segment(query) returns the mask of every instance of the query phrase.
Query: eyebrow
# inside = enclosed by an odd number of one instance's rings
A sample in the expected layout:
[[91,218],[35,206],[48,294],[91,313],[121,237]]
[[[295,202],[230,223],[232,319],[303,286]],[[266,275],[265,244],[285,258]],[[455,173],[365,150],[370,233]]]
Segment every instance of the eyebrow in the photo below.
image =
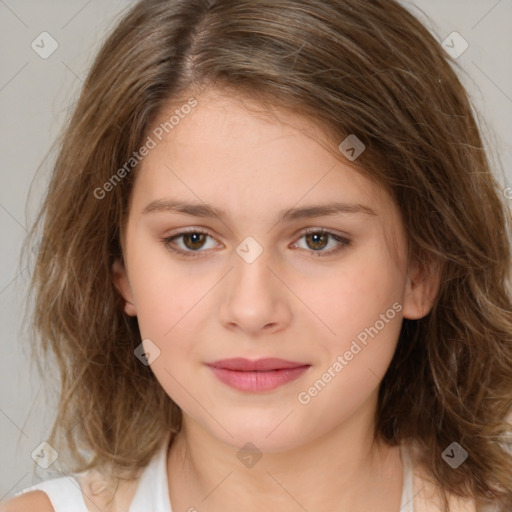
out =
[[[332,202],[319,205],[311,205],[298,208],[293,208],[281,210],[278,215],[277,222],[289,221],[301,219],[335,215],[340,214],[364,214],[374,216],[378,216],[376,212],[367,205],[338,202]],[[173,212],[186,214],[191,216],[216,218],[220,220],[226,219],[227,215],[224,210],[205,203],[191,203],[170,199],[159,199],[151,202],[141,211],[143,215],[156,212]]]

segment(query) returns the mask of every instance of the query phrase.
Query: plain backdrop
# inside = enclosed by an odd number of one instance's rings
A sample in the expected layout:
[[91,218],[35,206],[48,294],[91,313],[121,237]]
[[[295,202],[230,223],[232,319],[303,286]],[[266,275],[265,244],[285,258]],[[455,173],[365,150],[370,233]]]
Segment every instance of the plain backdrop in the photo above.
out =
[[[2,356],[0,362],[0,501],[31,484],[56,476],[51,470],[38,469],[30,455],[47,437],[56,405],[45,393],[56,386],[43,388],[43,381],[29,362],[28,338],[24,323],[25,297],[30,268],[19,265],[19,251],[28,227],[33,220],[47,183],[51,165],[40,167],[77,97],[94,55],[122,12],[134,3],[127,0],[53,0],[0,0],[0,123],[1,127],[0,152],[1,162],[0,195],[0,339]],[[496,161],[495,171],[504,191],[512,182],[512,29],[512,0],[403,0],[405,4],[423,21],[440,42],[455,30],[470,46],[457,58],[464,71],[459,75],[469,91],[476,111],[485,119],[486,141]],[[57,44],[57,48],[48,58],[42,58],[32,46],[45,37],[45,51]],[[56,43],[45,36],[39,35],[46,31]]]

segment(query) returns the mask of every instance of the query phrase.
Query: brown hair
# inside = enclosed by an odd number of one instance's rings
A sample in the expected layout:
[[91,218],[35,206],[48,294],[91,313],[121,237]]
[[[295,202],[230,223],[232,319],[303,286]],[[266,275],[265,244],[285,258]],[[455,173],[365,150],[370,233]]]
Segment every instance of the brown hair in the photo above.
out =
[[[353,133],[367,146],[353,166],[388,190],[400,208],[409,243],[409,259],[438,267],[442,282],[431,312],[420,320],[404,319],[396,352],[380,387],[375,436],[395,446],[404,440],[416,440],[424,451],[424,462],[441,489],[500,505],[502,512],[512,509],[512,457],[504,444],[510,441],[510,424],[505,420],[512,407],[512,345],[510,213],[489,164],[467,94],[451,66],[455,63],[431,34],[411,13],[394,0],[143,0],[128,11],[102,47],[85,82],[78,103],[62,137],[46,199],[30,234],[42,223],[42,236],[31,286],[35,297],[33,332],[40,340],[40,361],[53,355],[60,370],[61,397],[50,441],[74,458],[76,471],[109,467],[118,474],[147,465],[166,433],[180,431],[181,412],[158,383],[150,368],[141,364],[132,353],[141,341],[136,318],[126,316],[112,280],[112,262],[123,255],[120,241],[136,166],[98,199],[96,193],[140,148],[156,115],[167,102],[189,97],[208,86],[257,98],[263,104],[289,109],[317,122],[336,143],[328,149],[343,158],[336,145]],[[466,462],[453,471],[440,455],[455,440],[469,453]]]

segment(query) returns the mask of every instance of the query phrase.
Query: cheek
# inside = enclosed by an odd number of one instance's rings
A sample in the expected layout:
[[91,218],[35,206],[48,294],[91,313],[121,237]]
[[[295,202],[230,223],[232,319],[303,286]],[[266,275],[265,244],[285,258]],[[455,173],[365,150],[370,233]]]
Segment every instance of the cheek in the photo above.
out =
[[137,318],[142,339],[149,339],[159,348],[159,355],[151,364],[151,369],[163,389],[185,413],[195,417],[202,413],[187,391],[191,386],[188,379],[191,374],[197,375],[197,371],[202,371],[200,348],[193,341],[201,327],[201,322],[204,317],[204,301],[202,301],[211,284],[184,274],[177,266],[168,262],[162,267],[147,265],[141,268],[135,283],[134,292],[137,302]]
[[201,286],[201,284],[177,273],[172,275],[160,274],[155,269],[154,271],[141,273],[141,282],[134,292],[137,300],[137,315],[141,337],[153,338],[164,345],[171,340],[180,340],[176,336],[176,332],[181,332],[188,325],[187,316],[191,314],[195,304],[199,306],[201,298],[207,288]]
[[173,261],[170,255],[163,245],[150,239],[143,240],[141,236],[139,243],[133,245],[131,253],[130,270],[130,280],[136,304],[138,323],[142,338],[154,339],[158,344],[166,342],[183,323],[179,322],[201,299],[208,289],[207,284],[200,284],[205,280],[193,275],[186,264]]
[[[336,337],[335,345],[340,349],[346,346],[361,333],[378,323],[377,328],[381,327],[379,335],[385,332],[391,334],[392,329],[396,335],[399,330],[401,319],[400,310],[405,280],[396,267],[394,261],[378,245],[359,252],[352,258],[348,258],[343,268],[332,276],[322,285],[315,288],[309,296],[312,302],[310,307],[319,312],[319,315],[334,333],[325,332]],[[386,316],[384,320],[380,320],[382,315]]]

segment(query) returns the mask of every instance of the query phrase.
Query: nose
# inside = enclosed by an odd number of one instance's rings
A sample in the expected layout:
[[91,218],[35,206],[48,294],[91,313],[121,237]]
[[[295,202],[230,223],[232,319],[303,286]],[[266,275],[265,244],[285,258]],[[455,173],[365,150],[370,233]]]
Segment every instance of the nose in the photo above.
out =
[[238,330],[252,336],[256,336],[260,333],[269,334],[285,329],[291,322],[292,314],[290,303],[293,295],[282,281],[286,282],[282,269],[275,260],[272,260],[270,251],[264,250],[255,260],[245,259],[237,254],[233,256],[234,267],[223,282],[221,305],[219,311],[220,320],[224,327],[231,330]]

